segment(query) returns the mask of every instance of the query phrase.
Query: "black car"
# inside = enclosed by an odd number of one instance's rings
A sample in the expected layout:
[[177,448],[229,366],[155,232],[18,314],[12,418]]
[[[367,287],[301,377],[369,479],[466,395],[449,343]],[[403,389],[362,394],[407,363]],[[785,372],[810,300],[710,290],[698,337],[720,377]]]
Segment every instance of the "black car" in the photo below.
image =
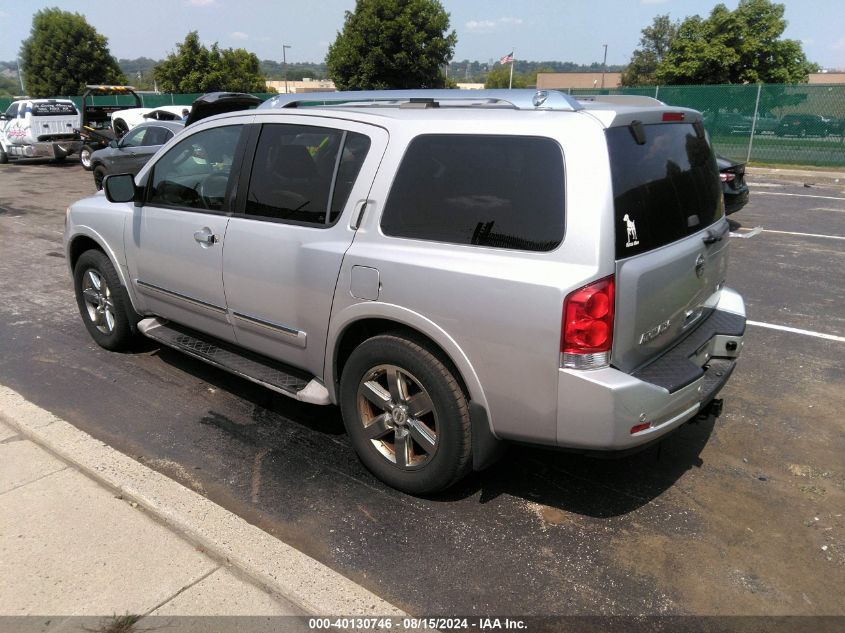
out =
[[98,190],[102,188],[103,181],[106,175],[129,173],[133,175],[137,174],[146,163],[158,150],[165,143],[184,128],[184,123],[173,121],[150,121],[138,125],[131,130],[118,141],[113,139],[106,148],[95,151],[91,154],[90,158],[95,184]]
[[729,215],[738,211],[743,208],[748,201],[749,195],[749,189],[744,179],[745,171],[745,163],[738,163],[721,156],[717,156],[717,163],[719,170],[724,196],[725,214]]
[[816,136],[825,137],[829,135],[830,131],[830,120],[820,115],[802,114],[788,114],[783,117],[775,131],[776,136],[797,136],[801,137],[810,136]]

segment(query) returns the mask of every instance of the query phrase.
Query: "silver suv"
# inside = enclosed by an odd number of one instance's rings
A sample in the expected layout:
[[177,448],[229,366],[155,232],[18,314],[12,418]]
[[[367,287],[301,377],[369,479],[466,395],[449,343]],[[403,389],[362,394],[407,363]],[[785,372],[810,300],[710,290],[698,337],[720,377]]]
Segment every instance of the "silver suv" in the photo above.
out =
[[137,176],[109,175],[102,193],[75,203],[67,212],[65,244],[82,319],[95,342],[113,351],[129,346],[137,332],[298,400],[321,405],[339,404],[352,443],[364,465],[389,485],[417,494],[440,490],[493,461],[505,440],[588,451],[622,451],[648,444],[697,416],[717,412],[717,393],[730,376],[742,346],[745,323],[743,298],[725,286],[729,241],[716,162],[699,113],[643,98],[591,98],[579,101],[557,92],[445,90],[278,95],[252,111],[222,114],[190,126],[165,145]]

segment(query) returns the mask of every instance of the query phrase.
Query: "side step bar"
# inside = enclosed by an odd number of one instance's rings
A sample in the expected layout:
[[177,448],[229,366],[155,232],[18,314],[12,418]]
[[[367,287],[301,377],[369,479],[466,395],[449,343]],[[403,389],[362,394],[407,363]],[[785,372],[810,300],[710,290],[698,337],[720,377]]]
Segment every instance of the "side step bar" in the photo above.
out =
[[331,404],[328,391],[324,385],[316,378],[307,379],[299,372],[282,364],[236,348],[225,343],[180,326],[171,324],[158,318],[146,318],[138,323],[138,330],[146,336],[162,344],[282,394],[307,403],[322,405]]

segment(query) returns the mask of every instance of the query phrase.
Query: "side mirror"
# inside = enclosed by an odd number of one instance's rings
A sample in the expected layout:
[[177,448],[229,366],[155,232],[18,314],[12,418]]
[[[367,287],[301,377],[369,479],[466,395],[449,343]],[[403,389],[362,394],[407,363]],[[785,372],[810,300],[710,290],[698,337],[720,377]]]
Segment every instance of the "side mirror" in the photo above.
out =
[[4,113],[0,113],[0,121],[5,121],[9,119],[9,117]]
[[108,144],[110,148],[118,148],[119,145],[117,140],[116,139],[112,139]]
[[106,176],[103,182],[103,187],[106,197],[109,202],[117,203],[134,202],[136,194],[134,178],[131,174],[119,174],[117,175],[110,175]]

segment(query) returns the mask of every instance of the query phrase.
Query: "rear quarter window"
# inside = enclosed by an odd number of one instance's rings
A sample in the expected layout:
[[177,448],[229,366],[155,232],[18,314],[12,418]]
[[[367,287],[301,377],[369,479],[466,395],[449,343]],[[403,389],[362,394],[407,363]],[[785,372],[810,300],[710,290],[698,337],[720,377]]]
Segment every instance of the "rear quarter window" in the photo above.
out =
[[399,168],[386,203],[381,222],[382,232],[390,236],[459,244],[534,251],[551,251],[561,243],[564,233],[564,168],[561,147],[551,139],[535,137],[479,135],[421,135],[411,142]]
[[667,123],[642,126],[646,143],[638,145],[630,126],[612,128],[607,131],[615,206],[616,257],[622,259],[666,245],[703,229],[723,216],[722,192],[715,157],[706,137],[698,135],[693,124]]

